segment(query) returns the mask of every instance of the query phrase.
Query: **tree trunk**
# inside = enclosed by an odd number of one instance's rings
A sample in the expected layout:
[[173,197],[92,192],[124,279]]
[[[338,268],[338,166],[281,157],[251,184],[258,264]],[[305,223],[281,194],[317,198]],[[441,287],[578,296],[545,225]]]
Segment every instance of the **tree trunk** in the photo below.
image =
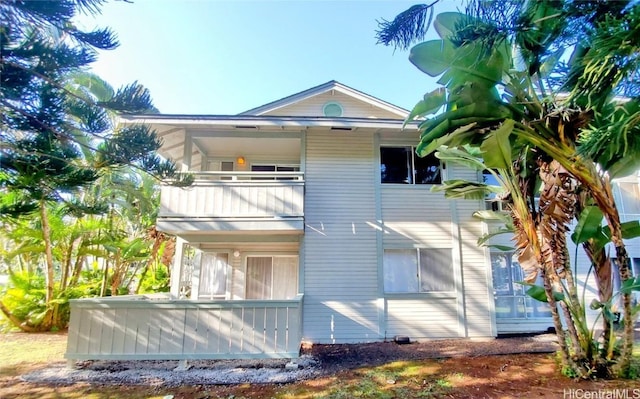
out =
[[558,311],[557,303],[554,297],[551,282],[544,269],[542,271],[543,283],[549,307],[551,312],[558,343],[560,347],[561,365],[563,369],[568,369],[577,371],[577,365],[573,361],[567,344],[565,332]]
[[[622,237],[622,230],[620,218],[612,191],[610,181],[605,175],[602,179],[598,180],[601,186],[599,191],[593,193],[594,199],[604,215],[611,232],[611,241],[615,248],[617,264],[622,285],[632,277],[629,267],[629,258]],[[618,375],[625,377],[629,375],[630,370],[634,339],[634,327],[632,317],[632,308],[631,293],[626,293],[622,295],[623,301],[623,318],[624,322],[623,343],[622,350],[616,365]]]
[[78,283],[82,269],[83,264],[86,258],[85,256],[77,256],[76,259],[71,277],[69,281],[69,286],[73,287],[74,286]]
[[45,265],[46,269],[45,274],[45,300],[46,312],[42,322],[42,328],[45,330],[49,330],[53,323],[53,307],[55,280],[55,268],[53,260],[51,237],[51,232],[46,207],[46,203],[43,198],[40,202],[40,214],[42,226],[43,239],[45,250]]
[[[612,268],[610,259],[604,249],[595,250],[593,239],[583,243],[583,247],[594,268],[594,274],[598,291],[598,295],[600,303],[607,303],[611,301],[613,293],[612,276]],[[606,317],[602,317],[602,347],[598,355],[601,362],[609,363],[613,354],[609,353],[609,349],[611,338],[611,323]]]
[[11,313],[9,309],[0,301],[0,312],[4,314],[7,318],[13,324],[20,329],[25,332],[39,332],[41,331],[38,327],[30,325],[24,321],[21,320]]
[[100,294],[101,298],[106,296],[107,287],[108,283],[109,265],[109,260],[107,257],[104,262],[104,271]]
[[45,279],[46,288],[45,297],[45,301],[47,305],[54,299],[54,268],[51,239],[51,233],[46,208],[46,204],[44,200],[40,200],[40,214],[42,226],[43,239],[45,250],[45,266],[46,264]]
[[[623,304],[623,320],[624,324],[623,337],[623,345],[619,360],[616,366],[619,375],[623,377],[629,377],[631,364],[634,340],[634,321],[632,315],[632,294],[630,292],[622,294]],[[622,285],[632,277],[629,267],[629,259],[624,245],[621,239],[614,243],[616,250],[617,263],[618,265]]]

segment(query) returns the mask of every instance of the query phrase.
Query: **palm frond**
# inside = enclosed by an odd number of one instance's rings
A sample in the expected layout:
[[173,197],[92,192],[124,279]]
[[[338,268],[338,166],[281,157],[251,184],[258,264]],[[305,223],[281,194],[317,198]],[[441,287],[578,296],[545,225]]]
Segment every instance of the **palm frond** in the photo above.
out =
[[415,5],[399,14],[391,21],[384,19],[378,21],[378,29],[375,34],[379,44],[383,44],[387,46],[393,45],[394,49],[400,49],[405,50],[418,41],[423,40],[432,22],[434,13],[434,7],[440,0],[436,0],[432,3]]

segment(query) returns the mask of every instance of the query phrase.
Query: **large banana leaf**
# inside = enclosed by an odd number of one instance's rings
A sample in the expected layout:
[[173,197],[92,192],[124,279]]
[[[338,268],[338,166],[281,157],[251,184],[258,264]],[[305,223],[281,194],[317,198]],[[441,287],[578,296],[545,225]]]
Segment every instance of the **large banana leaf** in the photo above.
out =
[[509,137],[514,128],[514,121],[508,118],[499,128],[489,133],[480,147],[483,153],[483,157],[486,168],[497,169],[508,169],[511,167],[512,159],[512,150]]
[[602,227],[603,215],[602,211],[596,206],[587,206],[581,213],[578,219],[578,222],[571,237],[572,241],[576,244],[580,244],[590,239],[594,239],[601,238],[606,239],[603,233]]
[[424,95],[423,99],[418,102],[411,111],[409,115],[406,119],[404,124],[406,125],[409,122],[419,117],[435,113],[446,103],[446,92],[445,88],[440,87]]
[[460,47],[456,47],[447,40],[431,40],[416,45],[410,51],[409,60],[421,71],[433,77],[444,75],[438,80],[441,84],[452,87],[472,81],[489,88],[500,82],[504,71],[505,61],[502,52],[493,49],[488,56],[484,55],[484,49],[478,44],[466,44]]
[[445,192],[445,198],[454,199],[483,200],[488,194],[502,192],[502,188],[481,183],[457,179],[444,181],[441,185],[434,185],[430,190],[434,192]]

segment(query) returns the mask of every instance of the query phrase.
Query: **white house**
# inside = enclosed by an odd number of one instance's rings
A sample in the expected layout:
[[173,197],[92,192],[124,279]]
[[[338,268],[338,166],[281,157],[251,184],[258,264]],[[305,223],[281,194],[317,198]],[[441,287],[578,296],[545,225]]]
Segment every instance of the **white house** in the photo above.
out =
[[[317,343],[345,343],[386,340],[401,335],[417,340],[447,338],[494,337],[501,332],[543,331],[552,325],[546,306],[527,299],[519,285],[519,269],[505,254],[493,254],[475,241],[492,227],[471,215],[487,205],[482,201],[446,200],[443,195],[429,190],[444,179],[480,179],[476,172],[454,165],[443,165],[434,157],[420,159],[413,154],[419,137],[415,124],[402,125],[409,111],[334,81],[329,82],[236,115],[146,115],[122,116],[122,123],[149,123],[164,141],[161,154],[196,176],[195,185],[185,188],[162,186],[158,229],[178,236],[170,297],[145,297],[86,300],[73,302],[67,357],[71,359],[275,357],[296,357],[302,340]],[[638,218],[638,176],[618,188],[633,191],[635,200],[623,202],[630,211],[625,216]],[[631,253],[637,268],[640,251]]]

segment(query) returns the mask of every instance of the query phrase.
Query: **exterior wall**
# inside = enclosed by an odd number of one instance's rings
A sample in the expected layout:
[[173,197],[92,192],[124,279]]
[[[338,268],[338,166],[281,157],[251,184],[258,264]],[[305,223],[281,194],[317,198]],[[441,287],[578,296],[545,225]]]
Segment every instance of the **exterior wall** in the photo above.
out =
[[264,115],[281,116],[324,116],[323,111],[323,106],[329,102],[337,102],[343,107],[343,117],[375,118],[382,119],[403,119],[395,113],[381,109],[365,102],[358,100],[339,92],[333,92],[329,91],[293,104],[280,108],[264,114]]
[[375,196],[373,165],[373,139],[372,134],[335,132],[310,129],[307,135],[305,173],[306,186],[305,203],[304,270],[304,287],[303,338],[318,343],[373,341],[382,338],[379,323],[377,259]]
[[[303,339],[318,343],[345,343],[389,339],[396,335],[409,335],[411,339],[496,336],[495,322],[492,316],[493,303],[488,252],[476,245],[477,238],[483,233],[483,224],[472,217],[472,213],[484,205],[478,201],[452,201],[445,199],[443,194],[430,192],[430,185],[398,185],[380,184],[379,144],[411,145],[417,143],[417,137],[407,139],[407,132],[381,133],[360,130],[349,133],[310,129],[306,137],[305,173],[306,187],[305,202],[304,267]],[[456,289],[454,293],[385,294],[382,265],[384,248],[395,249],[428,248],[451,248]],[[448,178],[475,178],[475,173],[447,165]]]
[[[477,239],[486,233],[486,226],[473,216],[474,212],[484,207],[484,201],[462,200],[445,200],[450,202],[455,215],[459,247],[462,270],[462,282],[464,298],[465,337],[479,337],[496,336],[498,332],[496,328],[495,319],[491,269],[488,248],[477,246]],[[447,166],[447,179],[458,179],[473,180],[477,178],[476,172],[457,166]]]
[[[413,338],[478,337],[495,336],[495,329],[492,315],[493,301],[490,290],[490,269],[488,265],[488,252],[476,245],[476,241],[482,234],[482,224],[471,216],[482,205],[477,201],[456,201],[445,199],[443,194],[431,192],[431,185],[405,185],[381,184],[378,178],[381,196],[380,201],[383,230],[381,236],[383,250],[389,248],[451,248],[456,289],[456,293],[384,294],[385,299],[386,329],[385,334],[387,338],[397,335],[407,335]],[[418,137],[407,140],[407,132],[392,134],[382,134],[379,142],[384,145],[415,145]],[[477,178],[476,174],[458,166],[446,165],[443,180],[456,178],[473,180]]]
[[[453,248],[455,244],[453,235],[452,216],[449,202],[443,198],[443,194],[430,192],[430,185],[417,185],[413,186],[381,184],[381,203],[383,227],[382,238],[382,249],[438,248]],[[436,338],[461,336],[458,315],[458,303],[456,294],[443,296],[423,293],[425,294],[385,294],[386,322],[386,337],[392,337],[396,335],[405,335],[414,338]],[[454,274],[459,273],[459,265],[454,262]]]

